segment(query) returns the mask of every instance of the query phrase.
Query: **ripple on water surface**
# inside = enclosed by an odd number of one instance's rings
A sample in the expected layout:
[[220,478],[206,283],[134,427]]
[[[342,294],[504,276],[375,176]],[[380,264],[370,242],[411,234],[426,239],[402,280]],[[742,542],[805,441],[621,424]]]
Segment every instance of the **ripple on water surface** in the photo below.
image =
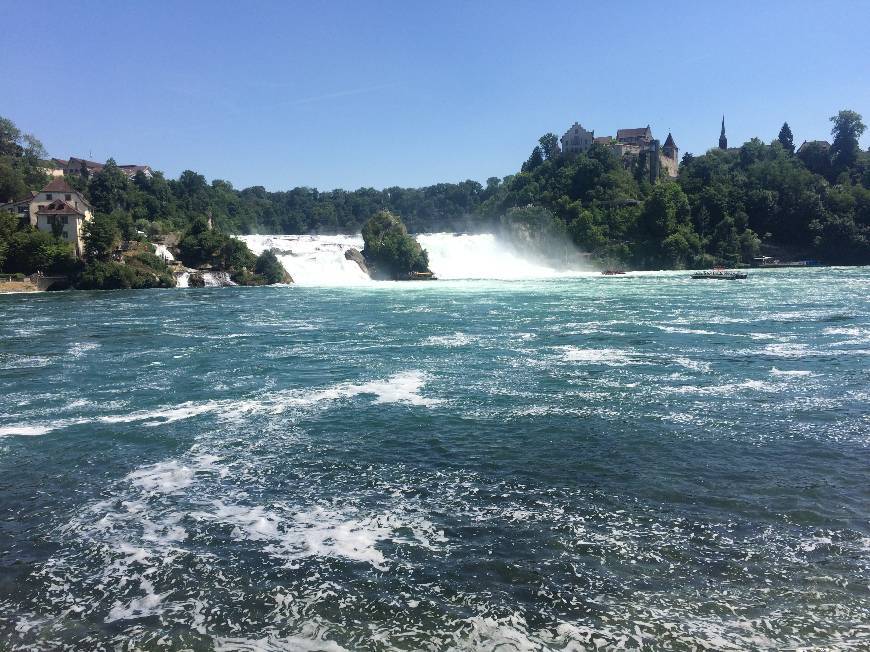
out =
[[854,648],[870,645],[870,571],[867,338],[870,307],[854,289],[870,281],[866,270],[801,270],[794,275],[758,273],[757,282],[705,290],[675,274],[512,284],[434,284],[422,289],[226,289],[39,297],[0,297],[7,319],[0,327],[0,388],[9,399],[0,416],[0,647],[38,649],[119,647],[235,650],[480,649],[519,650],[662,647],[679,649]]

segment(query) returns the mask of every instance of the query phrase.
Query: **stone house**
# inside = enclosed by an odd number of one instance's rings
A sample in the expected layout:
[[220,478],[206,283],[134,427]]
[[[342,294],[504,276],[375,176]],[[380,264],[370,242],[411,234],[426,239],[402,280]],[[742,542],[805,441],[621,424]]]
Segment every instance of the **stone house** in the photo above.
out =
[[60,238],[73,243],[76,256],[80,257],[84,254],[83,231],[84,223],[92,219],[92,208],[88,201],[62,178],[55,178],[29,200],[29,223],[41,231],[56,232]]
[[821,149],[825,151],[829,151],[831,147],[831,143],[826,140],[814,140],[812,141],[803,141],[801,145],[798,148],[796,152],[798,154],[802,153],[808,146],[817,146]]
[[568,155],[575,154],[587,151],[594,141],[594,131],[591,132],[586,130],[579,124],[576,121],[565,133],[560,140],[563,154]]
[[649,125],[643,128],[636,128],[618,129],[616,139],[618,143],[624,145],[632,145],[639,146],[641,150],[647,149],[652,142],[653,138],[651,130]]

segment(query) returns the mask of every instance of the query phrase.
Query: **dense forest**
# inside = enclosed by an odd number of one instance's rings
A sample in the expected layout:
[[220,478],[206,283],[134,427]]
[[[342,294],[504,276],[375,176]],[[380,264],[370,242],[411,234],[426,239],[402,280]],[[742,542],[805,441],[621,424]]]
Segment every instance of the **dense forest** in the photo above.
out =
[[[123,237],[134,237],[139,230],[154,238],[170,232],[187,233],[204,218],[211,217],[218,230],[228,233],[358,233],[369,218],[383,210],[400,216],[410,232],[497,230],[509,235],[520,226],[540,248],[567,239],[602,263],[645,268],[746,264],[761,251],[816,258],[826,263],[870,263],[870,153],[861,150],[858,141],[865,129],[860,114],[843,110],[832,118],[832,145],[809,143],[797,153],[788,124],[768,144],[756,137],[738,148],[683,156],[678,179],[651,180],[646,157],[617,158],[606,146],[596,145],[576,156],[560,155],[554,134],[544,135],[516,175],[489,178],[485,185],[470,180],[425,187],[320,191],[303,187],[272,193],[259,186],[238,190],[225,180],[208,181],[189,169],[173,180],[158,172],[150,179],[140,172],[129,180],[110,159],[102,170],[89,178],[73,176],[66,180],[86,195],[98,215],[108,216]],[[21,133],[10,121],[0,118],[0,200],[19,199],[48,181],[41,168],[47,153],[36,138]],[[26,245],[50,258],[42,268],[62,266],[70,257],[68,247],[47,234],[21,233],[8,216],[0,221],[0,266],[11,272]]]

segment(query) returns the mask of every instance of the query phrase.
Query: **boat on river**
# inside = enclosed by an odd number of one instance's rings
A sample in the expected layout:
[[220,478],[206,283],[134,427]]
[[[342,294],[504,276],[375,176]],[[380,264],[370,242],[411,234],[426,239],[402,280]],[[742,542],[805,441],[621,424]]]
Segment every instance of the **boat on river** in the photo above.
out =
[[715,269],[711,270],[693,273],[691,277],[692,279],[729,280],[740,280],[748,278],[748,273],[737,271],[738,270]]

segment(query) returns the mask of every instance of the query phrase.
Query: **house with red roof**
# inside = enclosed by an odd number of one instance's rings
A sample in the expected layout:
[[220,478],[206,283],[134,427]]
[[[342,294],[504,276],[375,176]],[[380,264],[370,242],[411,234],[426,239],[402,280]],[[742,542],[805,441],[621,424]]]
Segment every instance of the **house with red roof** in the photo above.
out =
[[82,194],[74,189],[61,177],[53,178],[44,188],[33,196],[29,204],[29,216],[30,224],[40,230],[54,233],[62,239],[73,243],[77,258],[84,254],[83,231],[84,224],[93,218],[92,207]]

